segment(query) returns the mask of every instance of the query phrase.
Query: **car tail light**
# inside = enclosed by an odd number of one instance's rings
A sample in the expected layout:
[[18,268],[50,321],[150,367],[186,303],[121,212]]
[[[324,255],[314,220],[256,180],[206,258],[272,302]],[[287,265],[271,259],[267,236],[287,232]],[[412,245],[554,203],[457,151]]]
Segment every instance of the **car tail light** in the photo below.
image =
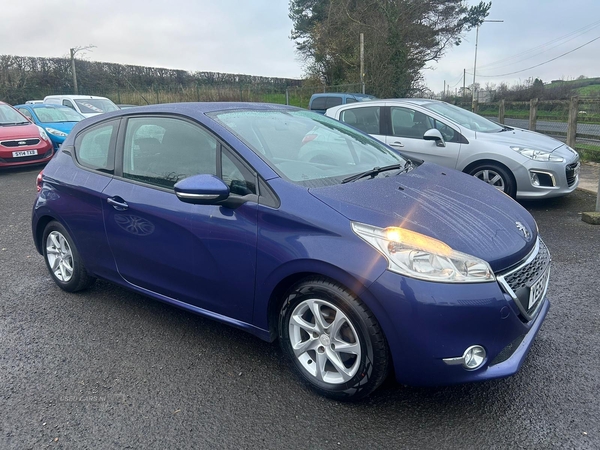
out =
[[39,171],[41,172],[37,175],[36,182],[36,188],[38,193],[41,192],[42,186],[42,179],[43,171]]

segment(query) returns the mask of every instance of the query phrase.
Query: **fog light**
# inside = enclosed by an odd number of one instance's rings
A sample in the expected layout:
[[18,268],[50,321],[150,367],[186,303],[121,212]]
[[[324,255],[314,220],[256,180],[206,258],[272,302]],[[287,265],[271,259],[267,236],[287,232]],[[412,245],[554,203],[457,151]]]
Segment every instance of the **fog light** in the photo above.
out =
[[469,370],[473,370],[478,368],[484,363],[486,356],[486,351],[481,345],[475,345],[470,347],[464,352],[463,357],[463,366]]
[[537,173],[532,173],[534,172],[530,173],[531,177],[531,182],[533,186],[540,186],[540,183],[539,178]]

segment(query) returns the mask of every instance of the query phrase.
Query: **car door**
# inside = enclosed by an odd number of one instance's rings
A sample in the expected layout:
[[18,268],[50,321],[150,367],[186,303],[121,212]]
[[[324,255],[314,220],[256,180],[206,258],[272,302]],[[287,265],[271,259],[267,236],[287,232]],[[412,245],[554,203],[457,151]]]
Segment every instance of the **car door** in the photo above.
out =
[[[409,156],[435,163],[455,169],[461,148],[461,135],[454,128],[439,120],[415,108],[391,105],[389,111],[389,119],[388,128],[384,141],[393,148]],[[441,146],[435,141],[423,139],[424,132],[433,128],[439,129],[445,140],[445,146]]]
[[[251,322],[255,276],[257,226],[256,175],[214,136],[199,125],[177,117],[140,116],[128,118],[125,131],[120,134],[117,175],[105,189],[104,222],[109,242],[120,276],[131,284],[161,295],[246,322]],[[218,175],[228,184],[233,195],[249,197],[249,201],[234,209],[223,206],[188,204],[178,199],[173,190],[174,183],[184,178],[200,173]]]

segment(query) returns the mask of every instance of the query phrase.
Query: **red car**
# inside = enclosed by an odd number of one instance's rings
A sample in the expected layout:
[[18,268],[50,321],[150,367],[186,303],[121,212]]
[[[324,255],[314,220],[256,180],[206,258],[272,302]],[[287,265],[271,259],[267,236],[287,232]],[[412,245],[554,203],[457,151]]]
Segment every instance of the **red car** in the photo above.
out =
[[0,167],[5,167],[32,164],[36,164],[45,163],[50,160],[53,155],[53,146],[48,136],[44,130],[31,122],[11,106],[3,102],[0,102]]

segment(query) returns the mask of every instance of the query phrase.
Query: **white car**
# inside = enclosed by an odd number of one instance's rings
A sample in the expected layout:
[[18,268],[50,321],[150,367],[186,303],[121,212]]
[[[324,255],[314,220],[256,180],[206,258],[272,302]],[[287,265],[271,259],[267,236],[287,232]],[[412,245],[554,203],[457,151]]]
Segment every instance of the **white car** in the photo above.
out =
[[327,109],[326,115],[351,125],[369,134],[408,156],[456,169],[475,176],[514,198],[525,199],[548,198],[567,194],[578,188],[580,163],[578,153],[560,141],[532,131],[500,125],[471,112],[441,101],[426,99],[388,99],[343,105]]
[[84,95],[50,95],[45,97],[43,102],[48,104],[63,105],[75,110],[85,117],[90,117],[107,112],[119,110],[119,107],[109,99],[105,97]]

